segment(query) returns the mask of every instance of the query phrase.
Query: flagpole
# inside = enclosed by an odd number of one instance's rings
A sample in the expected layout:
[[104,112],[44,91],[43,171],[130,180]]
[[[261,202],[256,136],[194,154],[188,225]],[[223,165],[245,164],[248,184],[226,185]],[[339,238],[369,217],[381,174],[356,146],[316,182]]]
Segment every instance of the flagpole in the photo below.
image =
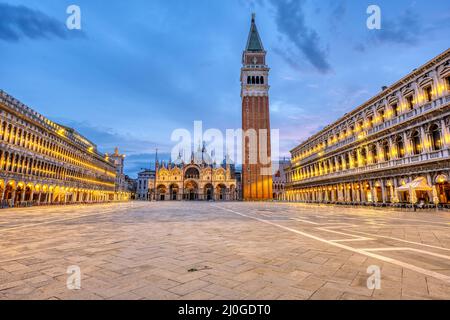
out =
[[157,178],[158,164],[157,165],[158,159],[158,148],[156,148],[155,159],[155,173],[154,184],[154,188],[153,197],[156,202],[156,182]]

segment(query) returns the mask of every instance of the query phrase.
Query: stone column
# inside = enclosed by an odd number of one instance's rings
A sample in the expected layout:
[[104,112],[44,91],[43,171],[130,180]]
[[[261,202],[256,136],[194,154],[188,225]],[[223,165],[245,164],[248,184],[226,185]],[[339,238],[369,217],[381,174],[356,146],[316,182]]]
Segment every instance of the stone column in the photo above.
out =
[[26,191],[25,187],[26,186],[24,186],[21,193],[21,200],[19,201],[24,202],[25,200],[25,192],[26,194],[25,189]]
[[341,163],[342,165],[341,170],[346,170],[346,169],[348,165],[345,161],[345,156],[343,155],[339,156],[341,157]]
[[371,189],[372,203],[377,203],[378,201],[378,196],[376,188],[375,190],[376,186],[375,188],[375,183],[371,182],[369,184]]
[[344,200],[344,193],[342,189],[341,191],[341,186],[336,187],[338,188],[338,200],[339,202],[343,202]]
[[431,147],[431,145],[429,141],[428,135],[426,134],[424,129],[422,125],[420,128],[420,129],[422,149],[422,153],[427,153],[430,151]]
[[373,156],[372,152],[369,148],[369,146],[365,146],[366,154],[367,158],[366,159],[367,165],[369,165],[373,164],[375,159],[374,158],[374,154]]
[[16,190],[13,190],[12,192],[11,201],[11,205],[14,206],[15,204]]
[[391,185],[391,202],[394,203],[399,202],[398,196],[397,193],[397,189],[398,185],[397,180],[395,177],[393,180],[393,185]]
[[347,166],[347,168],[351,169],[354,168],[355,163],[355,159],[353,159],[353,157],[352,152],[349,152],[348,154],[349,162]]
[[445,119],[441,119],[441,137],[442,149],[446,149],[450,147],[450,135],[449,130],[445,123]]
[[391,160],[395,160],[398,159],[399,151],[396,144],[394,142],[392,137],[389,137],[389,148],[391,152]]
[[361,192],[362,202],[368,202],[366,190],[366,183],[362,183],[361,186]]
[[386,181],[382,180],[380,185],[381,189],[382,197],[382,202],[384,203],[388,202],[386,200],[385,182]]
[[411,142],[408,138],[407,133],[405,132],[403,132],[403,139],[405,151],[405,157],[407,157],[412,156],[413,152]]

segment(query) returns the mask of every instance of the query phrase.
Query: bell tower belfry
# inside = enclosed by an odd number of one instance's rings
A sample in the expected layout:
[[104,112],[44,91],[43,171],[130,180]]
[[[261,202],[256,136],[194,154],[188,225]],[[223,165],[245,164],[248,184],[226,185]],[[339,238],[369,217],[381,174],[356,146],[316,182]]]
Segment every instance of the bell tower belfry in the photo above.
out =
[[[272,173],[271,152],[270,129],[269,96],[269,69],[266,63],[266,54],[255,21],[255,14],[252,14],[251,26],[245,50],[242,57],[241,80],[242,116],[243,142],[242,163],[242,174],[243,200],[268,200],[273,198],[272,189]],[[256,132],[256,138],[253,136]]]

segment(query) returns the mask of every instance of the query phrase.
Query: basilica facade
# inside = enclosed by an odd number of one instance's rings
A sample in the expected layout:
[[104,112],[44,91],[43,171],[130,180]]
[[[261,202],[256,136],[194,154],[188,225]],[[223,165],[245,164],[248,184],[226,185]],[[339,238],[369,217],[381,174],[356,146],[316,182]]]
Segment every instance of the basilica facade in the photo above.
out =
[[173,162],[158,162],[156,170],[155,180],[149,183],[154,183],[156,192],[154,197],[157,201],[198,200],[214,200],[219,201],[236,200],[240,198],[240,192],[238,184],[234,165],[230,159],[226,157],[220,166],[214,163],[204,147],[192,154],[189,162],[183,161],[181,155]]
[[291,151],[291,164],[287,171],[287,182],[285,199],[289,201],[353,204],[390,205],[404,204],[445,205],[450,204],[450,51],[449,49],[388,87],[383,87],[381,92],[363,104],[311,137]]

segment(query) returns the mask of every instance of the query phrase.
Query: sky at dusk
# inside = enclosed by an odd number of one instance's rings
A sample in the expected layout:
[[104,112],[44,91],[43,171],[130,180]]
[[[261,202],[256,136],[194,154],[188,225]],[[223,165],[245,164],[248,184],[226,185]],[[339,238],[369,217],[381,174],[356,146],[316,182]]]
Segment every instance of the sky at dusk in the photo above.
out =
[[[280,156],[288,156],[291,148],[379,92],[382,86],[391,84],[437,55],[449,48],[450,18],[450,0],[423,1],[305,0],[226,0],[150,0],[112,1],[89,0],[16,0],[0,1],[0,88],[55,122],[73,127],[98,145],[101,152],[112,152],[116,146],[127,155],[125,172],[134,177],[140,169],[150,167],[157,146],[166,157],[175,143],[170,141],[173,130],[183,128],[193,131],[193,121],[202,120],[204,129],[215,128],[222,130],[241,127],[240,73],[242,53],[247,40],[252,12],[256,12],[256,21],[266,52],[270,72],[271,127],[280,130]],[[372,4],[380,6],[382,13],[382,30],[370,30],[366,28],[367,7]],[[81,8],[82,31],[66,29],[67,7],[74,4]]]

